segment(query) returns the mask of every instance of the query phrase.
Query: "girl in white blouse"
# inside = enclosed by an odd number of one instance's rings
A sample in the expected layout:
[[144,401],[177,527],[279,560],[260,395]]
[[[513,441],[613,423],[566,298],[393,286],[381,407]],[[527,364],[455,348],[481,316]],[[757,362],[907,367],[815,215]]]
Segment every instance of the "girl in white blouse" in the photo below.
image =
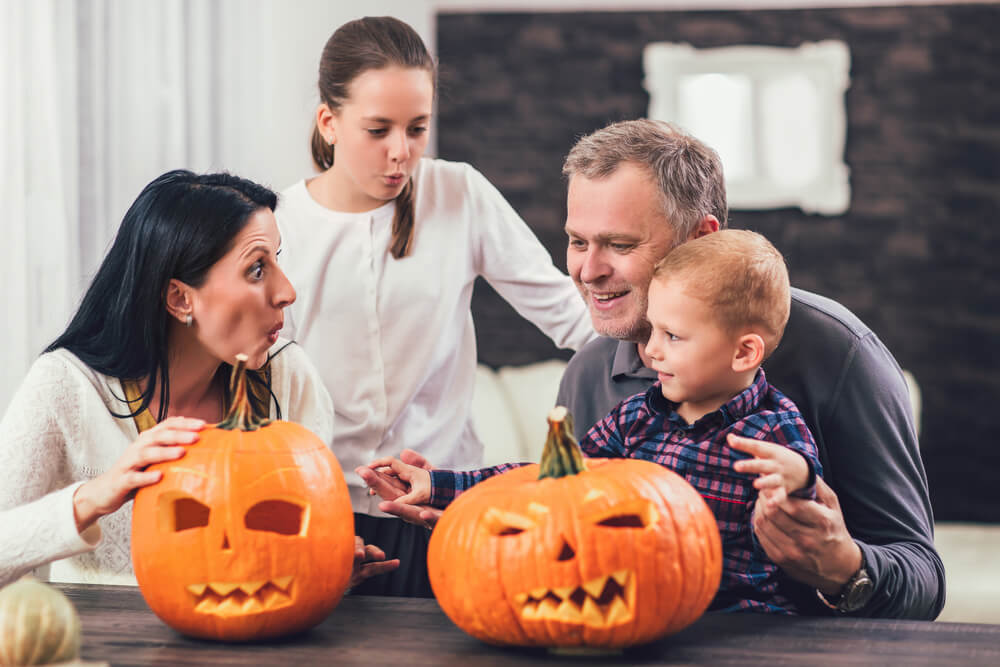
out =
[[[199,175],[180,170],[162,175],[147,186],[126,213],[115,240],[65,332],[36,360],[0,422],[0,586],[33,569],[51,567],[48,577],[55,580],[135,584],[130,556],[131,498],[137,489],[159,482],[161,472],[145,470],[149,464],[180,459],[206,423],[221,421],[229,405],[229,362],[240,352],[249,355],[252,407],[259,416],[299,421],[329,444],[335,420],[330,397],[302,349],[277,338],[283,323],[283,309],[294,301],[296,293],[276,262],[280,240],[273,213],[277,195],[263,186],[226,174]],[[354,581],[395,567],[395,562],[375,562],[385,557],[376,549],[357,546]]]
[[482,447],[471,425],[470,410],[477,356],[470,302],[475,279],[480,275],[523,316],[535,324],[559,346],[577,349],[594,335],[589,315],[571,280],[553,265],[551,257],[520,217],[489,182],[468,164],[425,158],[436,80],[436,67],[417,33],[397,19],[368,17],[342,25],[327,42],[319,65],[319,103],[312,140],[313,159],[322,173],[285,189],[276,212],[285,248],[282,265],[300,295],[290,312],[295,339],[305,348],[333,396],[337,413],[333,448],[348,475],[358,534],[403,561],[397,573],[365,582],[355,593],[431,596],[425,565],[427,530],[382,513],[355,469],[375,459],[411,448],[438,465],[462,469],[481,465]]

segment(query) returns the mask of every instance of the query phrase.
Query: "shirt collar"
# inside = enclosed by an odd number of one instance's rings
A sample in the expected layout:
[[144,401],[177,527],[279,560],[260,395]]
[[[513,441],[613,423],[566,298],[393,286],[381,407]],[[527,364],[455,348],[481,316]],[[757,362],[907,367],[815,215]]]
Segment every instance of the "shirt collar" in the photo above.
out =
[[617,345],[613,361],[611,373],[612,378],[623,376],[656,379],[656,372],[644,365],[638,353],[637,344],[629,341],[620,340]]
[[[705,415],[690,426],[694,426],[698,424],[711,425],[717,423],[728,425],[740,420],[758,411],[767,391],[768,386],[763,368],[758,368],[753,383],[715,411]],[[671,420],[683,425],[685,422],[676,413],[677,403],[669,400],[663,396],[660,383],[656,382],[646,393],[646,402],[651,410],[665,415]]]

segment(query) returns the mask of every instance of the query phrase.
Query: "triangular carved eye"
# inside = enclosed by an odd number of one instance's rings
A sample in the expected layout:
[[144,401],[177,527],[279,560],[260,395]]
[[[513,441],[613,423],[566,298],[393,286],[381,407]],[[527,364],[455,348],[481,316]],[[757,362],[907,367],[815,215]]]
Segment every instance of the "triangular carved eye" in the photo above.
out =
[[611,528],[631,528],[644,529],[655,523],[659,517],[654,504],[644,499],[637,499],[610,507],[591,517],[592,522],[599,526]]
[[257,503],[250,508],[245,515],[245,526],[251,530],[271,532],[283,535],[296,535],[303,534],[305,508],[298,504],[284,500],[266,500]]
[[534,528],[536,524],[532,519],[520,514],[491,507],[483,516],[483,526],[491,535],[499,537],[515,536]]
[[641,517],[636,514],[622,514],[606,518],[598,522],[600,526],[620,528],[643,528],[645,525]]

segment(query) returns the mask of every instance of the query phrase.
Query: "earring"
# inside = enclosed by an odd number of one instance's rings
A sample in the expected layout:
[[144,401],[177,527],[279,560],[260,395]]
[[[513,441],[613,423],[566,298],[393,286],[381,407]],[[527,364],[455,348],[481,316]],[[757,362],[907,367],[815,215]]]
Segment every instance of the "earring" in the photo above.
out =
[[186,314],[184,322],[187,327],[191,327],[193,324],[193,316],[191,313],[187,313],[189,314]]
[[327,142],[331,147],[335,145],[336,141],[335,140],[335,136],[331,136],[331,137],[326,138]]

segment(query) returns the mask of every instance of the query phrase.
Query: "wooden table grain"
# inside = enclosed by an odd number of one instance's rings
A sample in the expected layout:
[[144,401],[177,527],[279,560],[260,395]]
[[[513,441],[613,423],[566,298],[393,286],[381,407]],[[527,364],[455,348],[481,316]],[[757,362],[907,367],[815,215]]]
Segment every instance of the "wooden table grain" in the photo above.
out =
[[1000,625],[990,625],[873,619],[781,617],[757,614],[707,614],[681,633],[616,654],[596,656],[553,655],[544,650],[499,648],[472,639],[453,625],[433,599],[390,598],[347,596],[323,623],[303,634],[276,641],[246,644],[228,644],[185,638],[162,623],[148,608],[136,587],[74,584],[56,584],[75,604],[82,618],[82,659],[123,667],[157,665],[317,665],[458,665],[609,664],[802,665],[1000,665]]

